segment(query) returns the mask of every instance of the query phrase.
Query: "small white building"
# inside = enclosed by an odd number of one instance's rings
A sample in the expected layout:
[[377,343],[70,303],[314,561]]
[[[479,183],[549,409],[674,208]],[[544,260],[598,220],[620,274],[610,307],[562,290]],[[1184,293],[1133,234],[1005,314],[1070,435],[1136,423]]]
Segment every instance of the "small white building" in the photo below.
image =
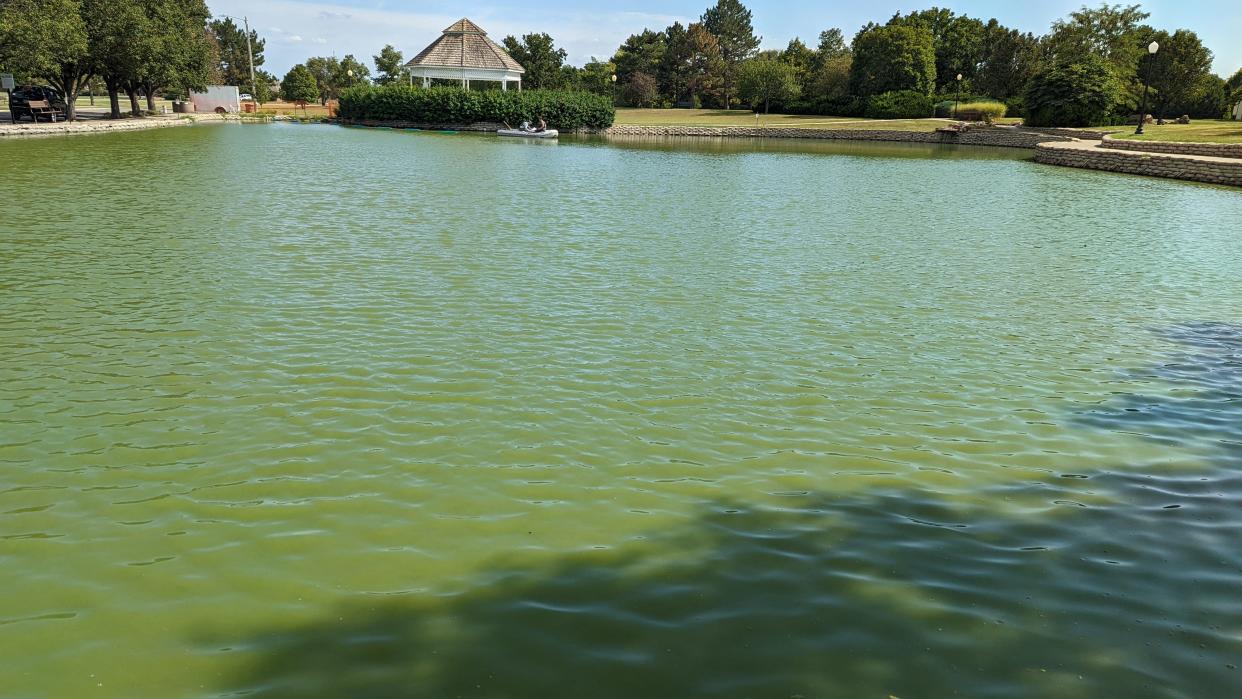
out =
[[1236,106],[1235,104],[1232,114],[1234,120],[1242,120],[1242,102],[1239,102]]
[[463,18],[445,30],[439,38],[404,66],[412,86],[416,78],[420,79],[424,87],[429,87],[432,80],[447,80],[460,81],[461,86],[468,88],[474,81],[499,82],[503,90],[508,90],[512,82],[520,90],[525,69],[500,46],[490,39],[485,31],[468,19]]
[[238,113],[240,109],[240,99],[239,88],[235,86],[208,86],[205,92],[190,92],[190,100],[196,113],[206,113],[217,112],[221,110],[225,113]]

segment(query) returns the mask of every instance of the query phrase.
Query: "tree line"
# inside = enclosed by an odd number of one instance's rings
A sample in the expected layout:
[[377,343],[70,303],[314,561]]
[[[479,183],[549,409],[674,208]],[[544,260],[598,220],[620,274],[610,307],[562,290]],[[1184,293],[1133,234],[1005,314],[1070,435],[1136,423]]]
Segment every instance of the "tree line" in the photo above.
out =
[[[502,45],[527,70],[523,83],[530,88],[594,92],[628,106],[732,108],[741,103],[757,110],[848,116],[929,116],[937,100],[980,99],[1004,102],[1011,114],[1046,123],[1112,123],[1136,112],[1147,84],[1154,114],[1216,118],[1242,99],[1242,69],[1227,81],[1211,72],[1212,54],[1191,29],[1159,30],[1145,23],[1149,16],[1139,5],[1086,7],[1054,23],[1047,34],[1039,36],[937,7],[893,16],[886,24],[867,23],[849,41],[839,27],[821,31],[813,47],[796,37],[782,50],[761,51],[751,12],[740,0],[719,0],[695,22],[642,31],[627,38],[607,61],[595,57],[580,68],[566,63],[567,55],[546,32],[504,37]],[[376,73],[354,57],[313,57],[297,65],[280,81],[263,69],[265,41],[226,17],[212,19],[204,0],[0,0],[0,67],[23,80],[44,80],[65,95],[72,119],[75,97],[89,86],[99,85],[109,94],[112,116],[121,117],[120,95],[127,96],[132,114],[141,114],[140,93],[153,111],[155,95],[180,96],[209,84],[237,85],[263,103],[278,89],[290,101],[327,103],[351,86],[373,82],[383,85],[403,80],[404,55],[390,44],[373,57]],[[1162,47],[1153,57],[1145,47],[1154,40]]]
[[[822,30],[813,47],[796,37],[782,50],[760,51],[751,11],[739,0],[720,0],[691,25],[677,23],[660,30],[646,29],[627,38],[608,61],[594,59],[581,68],[564,65],[565,54],[546,33],[505,38],[504,47],[529,70],[525,82],[532,87],[578,89],[615,94],[621,104],[638,107],[692,106],[730,108],[740,101],[753,108],[862,117],[877,103],[903,102],[912,105],[919,116],[927,116],[937,100],[986,99],[1006,103],[1011,114],[1026,115],[1028,98],[1046,101],[1069,100],[1068,113],[1044,114],[1046,104],[1036,105],[1049,120],[1089,118],[1098,122],[1121,120],[1137,111],[1145,83],[1150,85],[1153,113],[1217,118],[1242,97],[1242,69],[1227,81],[1211,72],[1213,55],[1191,29],[1159,30],[1145,23],[1149,16],[1138,4],[1085,7],[1058,21],[1042,36],[1004,26],[996,19],[982,20],[937,7],[893,16],[886,24],[868,23],[848,41],[840,28]],[[1154,40],[1162,47],[1154,57],[1145,48]]]
[[148,110],[153,111],[155,95],[161,91],[199,89],[208,83],[217,49],[206,28],[210,14],[204,0],[0,0],[0,66],[22,81],[45,80],[66,98],[68,119],[76,118],[75,98],[91,83],[101,81],[110,96],[112,116],[121,117],[119,96],[123,93],[129,98],[131,113],[142,114],[139,93],[146,95]]
[[[266,99],[275,78],[262,70],[264,42],[253,30],[248,36],[231,18],[212,19],[205,0],[0,0],[0,69],[13,73],[21,84],[43,80],[65,97],[68,119],[76,118],[76,99],[83,91],[100,89],[108,94],[112,118],[122,118],[121,95],[128,97],[130,115],[138,116],[155,110],[156,95],[180,99],[211,84],[237,85]],[[255,68],[252,82],[251,51]],[[146,108],[139,101],[145,96]]]
[[[1150,86],[1152,113],[1217,118],[1242,99],[1242,69],[1227,81],[1211,72],[1213,55],[1191,29],[1160,30],[1145,23],[1149,16],[1138,4],[1085,7],[1054,23],[1047,34],[1039,35],[938,7],[893,16],[885,24],[869,23],[848,39],[839,27],[821,31],[812,46],[795,37],[783,50],[760,51],[761,39],[754,31],[752,12],[739,0],[718,0],[694,22],[631,34],[606,61],[595,56],[580,68],[567,64],[567,53],[546,32],[504,37],[501,44],[526,70],[523,84],[532,89],[579,90],[605,95],[626,106],[732,108],[742,103],[756,110],[847,116],[927,116],[949,100],[1001,102],[1012,115],[1028,117],[1028,122],[1092,124],[1116,123],[1129,117],[1139,109],[1144,86]],[[302,97],[328,100],[358,79],[344,80],[339,70],[317,68],[313,58],[305,64],[317,85],[299,73]],[[401,52],[389,45],[373,58],[378,74],[374,82],[385,85],[403,79]],[[1154,57],[1145,48],[1154,40],[1162,46]]]

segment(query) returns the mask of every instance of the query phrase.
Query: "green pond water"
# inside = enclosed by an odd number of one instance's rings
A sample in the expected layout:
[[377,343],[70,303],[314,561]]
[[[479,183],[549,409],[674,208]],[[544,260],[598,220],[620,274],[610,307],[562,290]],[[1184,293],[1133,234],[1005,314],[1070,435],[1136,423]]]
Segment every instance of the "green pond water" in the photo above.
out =
[[1038,166],[1022,152],[893,145],[564,139],[560,144],[329,127],[230,125],[0,144],[0,695],[7,697],[949,697],[1240,697],[1242,679],[1242,191]]

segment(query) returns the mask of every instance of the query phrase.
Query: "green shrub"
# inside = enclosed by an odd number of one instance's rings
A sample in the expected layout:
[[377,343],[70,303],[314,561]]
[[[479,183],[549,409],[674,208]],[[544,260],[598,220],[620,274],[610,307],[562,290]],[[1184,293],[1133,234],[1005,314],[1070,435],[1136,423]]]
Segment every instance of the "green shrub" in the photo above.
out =
[[1110,65],[1102,58],[1089,53],[1075,63],[1056,64],[1035,73],[1028,84],[1025,96],[1026,108],[1026,124],[1031,126],[1081,127],[1099,125],[1113,120],[1113,111],[1121,96],[1121,87]]
[[1026,109],[1025,98],[1020,95],[1016,95],[1004,101],[1007,107],[1007,115],[1015,117],[1026,117]]
[[338,114],[342,119],[404,122],[417,124],[462,125],[478,122],[508,122],[512,124],[544,118],[551,128],[570,130],[585,128],[608,128],[616,117],[611,97],[584,92],[570,92],[535,90],[525,91],[470,91],[455,87],[416,88],[404,85],[390,85],[385,87],[363,86],[348,89],[341,94]]
[[903,119],[926,118],[933,116],[934,110],[933,98],[923,93],[911,90],[902,90],[876,95],[868,100],[865,112],[866,118],[883,119]]

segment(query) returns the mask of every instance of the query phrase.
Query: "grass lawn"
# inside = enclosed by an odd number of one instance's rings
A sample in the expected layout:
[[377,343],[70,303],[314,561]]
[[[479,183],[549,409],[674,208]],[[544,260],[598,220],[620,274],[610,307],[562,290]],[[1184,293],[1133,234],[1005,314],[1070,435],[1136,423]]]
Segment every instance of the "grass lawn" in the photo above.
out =
[[[76,108],[81,109],[108,109],[110,105],[108,94],[95,94],[94,103],[92,107],[90,97],[80,95],[76,102]],[[158,113],[162,107],[166,107],[168,112],[172,113],[172,100],[155,99],[155,108]],[[123,92],[120,96],[120,107],[123,112],[128,112],[130,107],[129,97]],[[142,109],[147,109],[147,102],[145,98],[139,97],[139,103]]]
[[1114,131],[1114,138],[1131,140],[1189,142],[1200,143],[1242,143],[1242,121],[1205,120],[1195,121],[1188,125],[1168,124],[1163,126],[1147,125],[1143,136],[1135,136],[1133,126],[1115,130],[1111,127],[1106,130]]
[[782,114],[756,115],[748,110],[639,109],[618,108],[616,121],[617,125],[730,127],[728,126],[833,129],[831,128],[931,131],[950,122],[944,119],[906,120],[878,120],[812,115],[786,115]]
[[616,123],[622,125],[667,126],[697,126],[720,127],[735,126],[752,127],[758,124],[762,126],[801,127],[821,127],[826,124],[846,120],[839,117],[773,114],[769,115],[759,115],[757,123],[755,115],[749,110],[664,109],[648,109],[618,108]]
[[258,109],[258,114],[281,115],[289,115],[315,117],[320,117],[327,116],[327,107],[316,104],[308,104],[305,110],[292,103],[276,101],[262,104]]

